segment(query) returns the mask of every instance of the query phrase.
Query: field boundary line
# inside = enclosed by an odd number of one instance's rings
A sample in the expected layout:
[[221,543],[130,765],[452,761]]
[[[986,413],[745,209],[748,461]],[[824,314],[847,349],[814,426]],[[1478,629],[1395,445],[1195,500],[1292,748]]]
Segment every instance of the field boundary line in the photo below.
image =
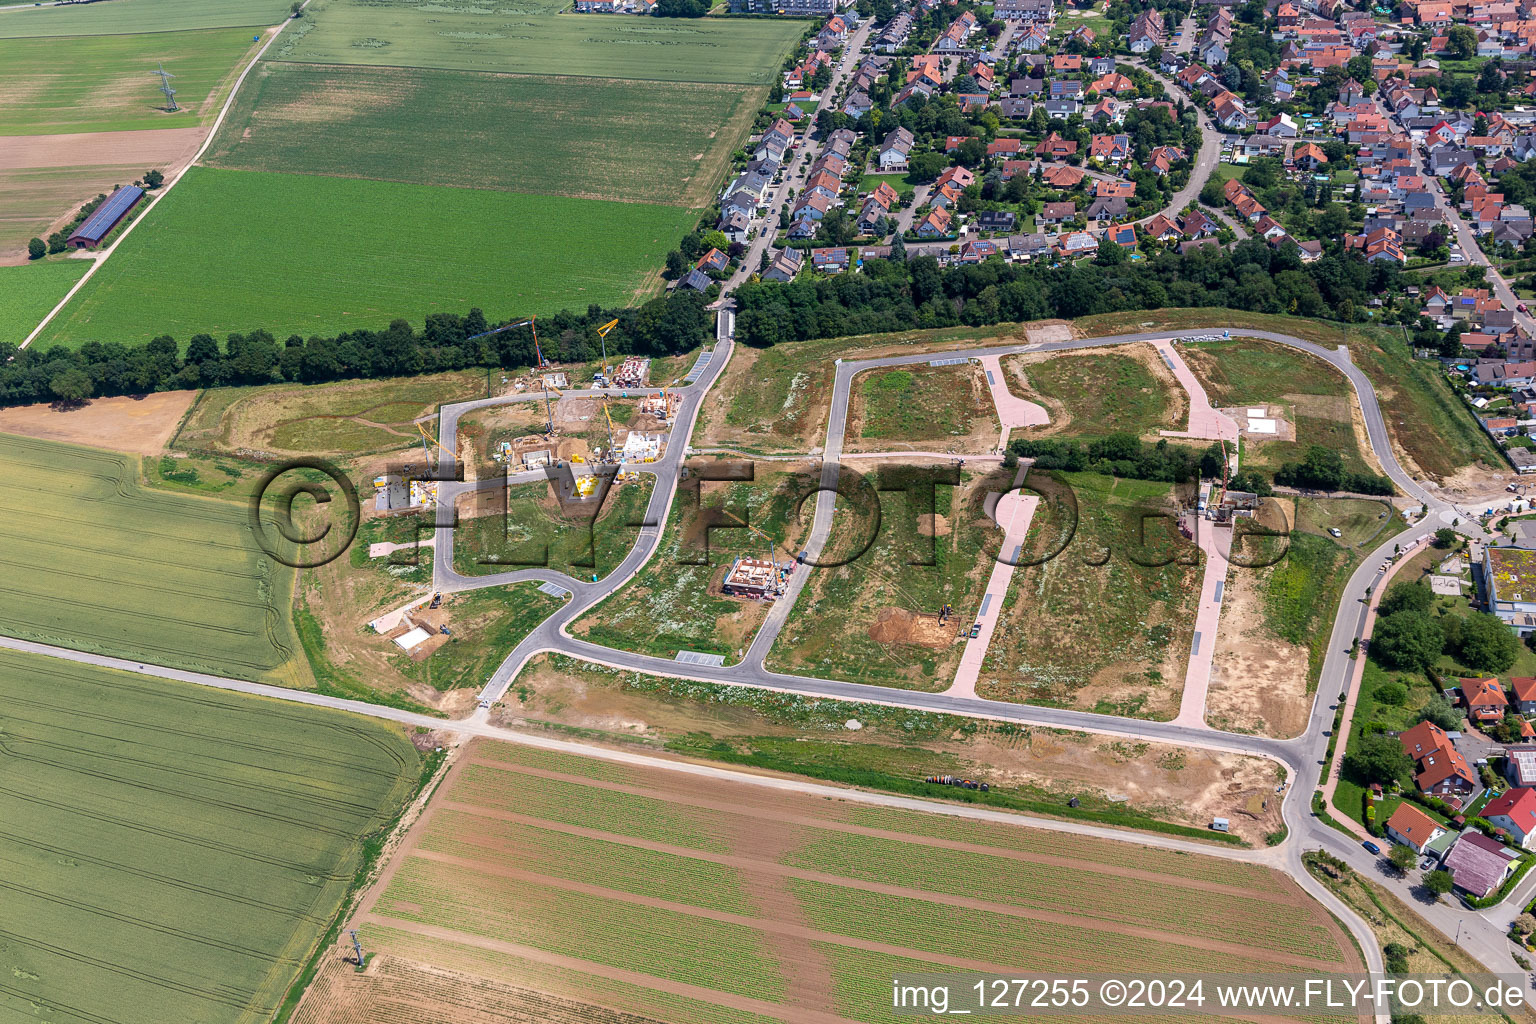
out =
[[450,68],[431,65],[349,63],[339,63],[335,61],[313,61],[283,59],[272,62],[294,65],[350,67],[385,70],[438,71],[461,72],[469,74],[509,75],[527,78],[588,78],[618,83],[692,85],[771,89],[772,79],[760,82],[704,82],[671,78],[637,78],[632,76],[609,78],[598,76],[581,76],[565,75],[543,76],[533,72],[519,71],[485,71],[469,68]]
[[[289,17],[274,27],[265,25],[270,34],[266,41],[249,61],[231,87],[217,116],[209,127],[207,136],[187,164],[159,189],[142,211],[125,226],[121,234],[97,257],[91,261],[91,266],[58,303],[20,344],[17,349],[26,349],[48,326],[136,228],[203,157],[223,123],[248,75],[259,63],[266,52],[293,19]],[[306,8],[311,0],[301,0],[300,13]]]

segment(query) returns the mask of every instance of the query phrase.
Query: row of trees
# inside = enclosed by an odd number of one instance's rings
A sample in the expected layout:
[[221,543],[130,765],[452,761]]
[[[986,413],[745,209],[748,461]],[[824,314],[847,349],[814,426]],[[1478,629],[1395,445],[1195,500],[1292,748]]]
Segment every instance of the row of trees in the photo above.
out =
[[[297,381],[310,383],[348,379],[405,376],[471,367],[530,366],[536,361],[532,329],[526,326],[469,341],[496,326],[477,308],[466,314],[430,313],[419,331],[400,318],[381,331],[351,331],[334,336],[290,337],[280,343],[268,330],[229,335],[222,345],[209,334],[189,338],[184,357],[176,340],[164,335],[139,346],[91,343],[74,350],[56,347],[43,351],[0,343],[0,406],[56,400],[74,402],[100,395],[142,394],[160,390]],[[608,354],[661,355],[689,350],[713,337],[713,317],[699,294],[684,289],[636,308],[606,309],[592,304],[583,314],[566,311],[539,320],[539,342],[545,357],[559,361],[582,361],[600,357],[602,347],[596,329],[615,318],[620,322],[605,338]]]
[[749,283],[736,290],[738,340],[763,348],[787,341],[965,325],[972,326],[1058,317],[1072,319],[1105,312],[1176,307],[1216,307],[1357,321],[1371,299],[1390,290],[1397,269],[1364,262],[1357,253],[1332,255],[1304,266],[1294,252],[1274,250],[1261,240],[1248,238],[1228,252],[1206,246],[1182,255],[1167,250],[1147,260],[1110,265],[988,262],[943,267],[932,257],[897,260],[865,259],[862,273],[819,279],[804,277],[788,283]]
[[1015,440],[1009,446],[1010,455],[1034,459],[1034,466],[1042,470],[1092,471],[1121,477],[1155,481],[1179,482],[1220,475],[1224,465],[1220,443],[1214,443],[1202,452],[1181,445],[1170,445],[1166,439],[1148,444],[1131,433],[1118,433],[1087,442],[1055,439]]
[[1374,495],[1389,496],[1395,493],[1395,488],[1388,477],[1367,472],[1346,469],[1341,455],[1337,450],[1317,445],[1310,445],[1301,461],[1283,464],[1274,474],[1274,481],[1277,485],[1329,491],[1343,491]]

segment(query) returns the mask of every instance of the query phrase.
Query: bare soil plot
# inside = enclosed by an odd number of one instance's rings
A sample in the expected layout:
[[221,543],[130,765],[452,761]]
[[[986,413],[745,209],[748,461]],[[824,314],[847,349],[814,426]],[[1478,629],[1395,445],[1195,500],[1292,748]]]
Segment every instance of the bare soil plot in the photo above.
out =
[[1007,358],[1003,363],[1012,391],[1046,406],[1052,419],[1048,425],[1030,429],[1028,436],[1059,435],[1093,437],[1116,433],[1153,434],[1162,429],[1182,429],[1187,418],[1188,398],[1152,344],[1133,344],[1102,351],[1082,350],[1053,353],[1025,353]]
[[845,451],[885,451],[932,450],[959,453],[985,453],[995,451],[1001,427],[982,369],[977,365],[935,367],[920,365],[867,371],[852,380]]
[[1160,719],[1172,718],[1179,706],[1201,581],[1196,549],[1168,517],[1180,507],[1172,485],[1075,473],[1026,478],[1025,487],[1043,496],[977,684],[977,693],[993,698]]
[[126,396],[94,399],[82,406],[72,408],[43,404],[0,409],[0,432],[29,436],[146,456],[157,455],[163,451],[197,394],[193,391],[156,392],[139,398]]
[[[385,1006],[416,1012],[419,994],[448,992],[473,1015],[504,1006],[515,1021],[533,1005],[588,1004],[584,1016],[618,1020],[625,1014],[697,1024],[901,1020],[887,1011],[891,970],[1356,970],[1359,958],[1337,924],[1287,877],[1258,866],[958,818],[843,802],[549,751],[474,741],[353,919],[374,959],[362,976],[329,968],[297,1012],[304,1024],[380,1017]],[[339,943],[327,959],[346,955]]]

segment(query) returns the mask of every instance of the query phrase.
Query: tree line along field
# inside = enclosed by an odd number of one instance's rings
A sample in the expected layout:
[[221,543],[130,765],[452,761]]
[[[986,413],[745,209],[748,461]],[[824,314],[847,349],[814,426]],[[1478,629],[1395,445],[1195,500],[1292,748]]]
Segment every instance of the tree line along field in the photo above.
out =
[[370,720],[15,652],[0,652],[0,864],[4,977],[0,981],[0,1019],[158,1024],[170,1020],[228,1024],[270,1019],[340,906],[362,859],[363,840],[395,816],[417,782],[420,759],[402,731]]
[[[243,57],[255,49],[252,33],[238,27],[144,34],[0,39],[0,67],[6,68],[6,103],[0,106],[0,136],[173,128],[210,123],[216,110],[214,103]],[[166,113],[156,66],[172,74],[181,112]],[[0,13],[0,26],[9,19]]]
[[[208,165],[243,170],[317,174],[693,207],[707,206],[738,142],[745,134],[767,90],[727,85],[569,77],[535,77],[412,68],[346,67],[262,61],[247,78],[226,121],[204,158]],[[601,244],[614,244],[615,236],[606,234]]]
[[596,304],[629,304],[697,216],[694,211],[650,204],[605,202],[313,176],[234,171],[196,167],[136,230],[38,340],[76,347],[89,341],[139,343],[169,333],[184,345],[192,334],[268,330],[279,337],[384,327],[393,319],[443,311],[461,313],[476,305],[534,313]]
[[348,968],[335,947],[293,1019],[300,1024],[329,1024],[362,1019],[410,1019],[423,991],[452,991],[459,1024],[517,1018],[536,1005],[587,1008],[560,1019],[623,1019],[624,1013],[688,1024],[818,1020],[896,1021],[889,1007],[892,971],[1037,971],[1358,970],[1357,952],[1337,924],[1287,877],[1260,866],[954,816],[840,801],[534,747],[474,741],[352,921],[374,958],[362,975]]
[[0,588],[0,632],[26,639],[196,671],[293,684],[295,642],[287,619],[291,571],[273,562],[254,545],[243,505],[148,491],[137,484],[137,462],[132,456],[0,434],[0,516],[8,539],[4,583]]
[[276,24],[289,15],[292,0],[114,0],[113,2],[59,6],[18,7],[0,11],[0,38],[39,36],[104,35],[171,31],[231,26],[268,26]]
[[12,267],[0,267],[0,344],[19,344],[88,268],[86,261],[60,261]]
[[316,0],[293,35],[285,35],[268,54],[271,59],[312,63],[427,67],[547,75],[585,75],[634,80],[729,83],[766,86],[807,25],[795,20],[717,19],[669,19],[556,15],[555,10],[510,9],[499,3],[444,10],[442,5],[379,4],[353,0]]

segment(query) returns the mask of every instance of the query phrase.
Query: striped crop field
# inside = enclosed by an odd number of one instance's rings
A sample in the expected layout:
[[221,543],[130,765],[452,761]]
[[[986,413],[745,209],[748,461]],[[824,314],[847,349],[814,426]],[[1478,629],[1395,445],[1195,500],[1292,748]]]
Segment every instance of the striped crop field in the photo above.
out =
[[356,1019],[411,1020],[417,994],[451,976],[458,1024],[482,1024],[539,1013],[550,1019],[620,1021],[628,1014],[698,1024],[776,1021],[901,1021],[889,1008],[892,972],[1343,971],[1359,969],[1359,953],[1339,925],[1289,878],[1261,866],[962,817],[835,800],[568,752],[477,739],[469,746],[353,922],[377,959],[366,974],[327,966],[297,1011],[295,1024],[333,1024]]
[[294,640],[287,615],[292,573],[266,557],[253,541],[243,504],[161,493],[140,487],[135,457],[27,438],[0,435],[0,518],[7,541],[4,572],[0,576],[0,633],[87,651],[228,676],[292,684]]
[[[9,102],[0,105],[0,136],[178,128],[211,123],[236,67],[256,46],[252,33],[238,27],[192,31],[100,36],[0,39],[0,66],[6,69]],[[167,113],[157,67],[173,75],[179,112]]]
[[248,40],[260,27],[276,25],[290,15],[291,0],[118,0],[114,2],[84,4],[24,6],[12,3],[0,10],[0,37],[65,36],[94,36],[240,26],[251,27],[244,35]]
[[736,148],[766,95],[766,89],[724,84],[626,81],[606,78],[513,75],[427,69],[318,65],[262,61],[247,79],[204,160],[208,165],[233,169],[314,174],[700,208],[709,204]]
[[604,17],[555,13],[563,4],[541,11],[527,0],[488,0],[455,10],[447,4],[364,0],[312,0],[303,27],[281,38],[268,54],[271,59],[310,63],[440,68],[538,75],[584,75],[644,81],[702,82],[765,86],[810,23],[795,20]]
[[239,1024],[271,1019],[336,914],[363,859],[363,840],[393,818],[419,777],[419,758],[402,732],[368,719],[13,652],[0,652],[0,907],[0,942],[6,970],[0,981],[0,1019],[12,1021]]

